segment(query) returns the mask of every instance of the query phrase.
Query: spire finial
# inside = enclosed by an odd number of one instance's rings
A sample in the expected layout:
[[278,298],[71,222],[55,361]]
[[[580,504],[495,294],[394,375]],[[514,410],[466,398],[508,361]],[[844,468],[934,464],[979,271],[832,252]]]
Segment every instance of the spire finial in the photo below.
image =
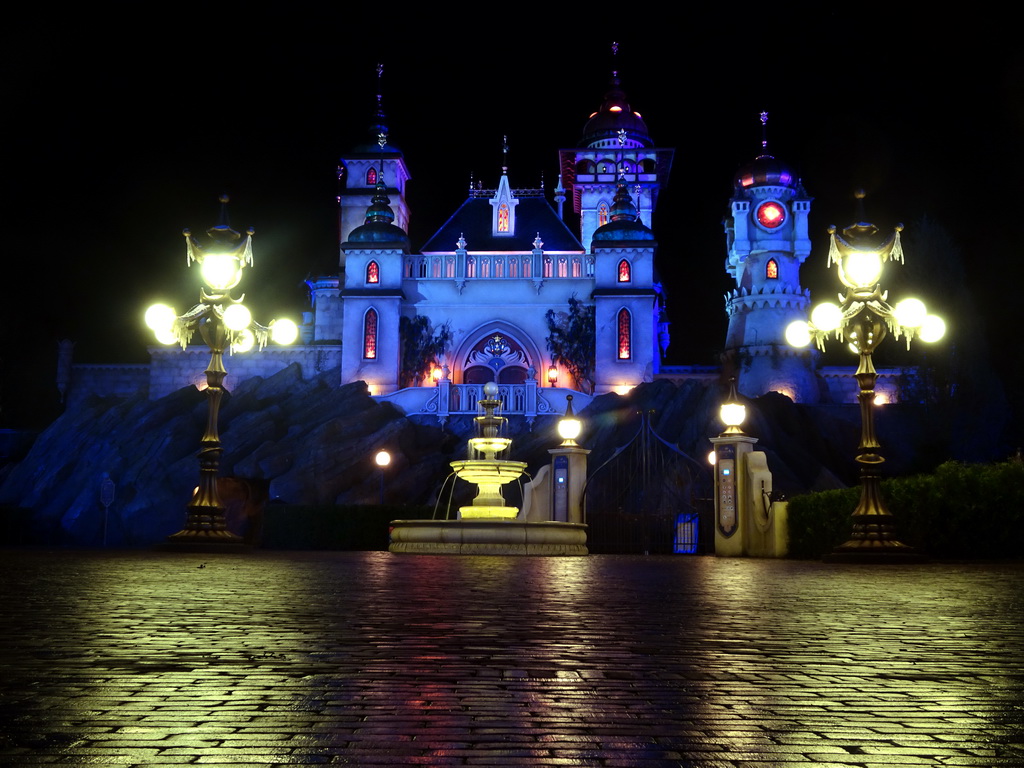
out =
[[503,144],[502,149],[503,157],[502,172],[504,176],[507,172],[508,168],[508,159],[509,147],[508,142],[507,135],[503,135]]
[[613,41],[611,44],[611,49],[613,57],[617,57],[618,52],[619,48],[619,45],[617,41]]
[[762,151],[767,151],[767,125],[769,112],[765,111],[760,111],[760,120],[762,127],[762,139],[761,143]]

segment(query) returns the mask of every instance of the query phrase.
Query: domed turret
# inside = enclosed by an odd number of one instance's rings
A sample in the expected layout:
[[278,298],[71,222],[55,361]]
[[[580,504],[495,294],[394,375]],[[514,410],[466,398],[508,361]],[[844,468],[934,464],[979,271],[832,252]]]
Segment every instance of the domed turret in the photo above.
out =
[[399,243],[408,244],[408,237],[404,230],[394,224],[395,215],[390,206],[390,201],[386,192],[386,187],[382,174],[376,185],[376,192],[366,213],[365,223],[352,231],[349,237],[349,243]]
[[599,109],[591,115],[584,129],[583,136],[580,142],[580,147],[621,147],[636,148],[653,146],[647,127],[640,115],[631,108],[621,87],[617,72],[613,72],[610,86]]
[[653,232],[640,221],[635,207],[624,182],[620,182],[610,212],[610,221],[596,230],[592,240],[595,244],[611,241],[624,241],[651,240],[655,239]]
[[796,188],[800,182],[791,167],[769,154],[761,154],[751,162],[740,169],[736,174],[733,181],[734,189],[741,190],[755,186],[774,185]]

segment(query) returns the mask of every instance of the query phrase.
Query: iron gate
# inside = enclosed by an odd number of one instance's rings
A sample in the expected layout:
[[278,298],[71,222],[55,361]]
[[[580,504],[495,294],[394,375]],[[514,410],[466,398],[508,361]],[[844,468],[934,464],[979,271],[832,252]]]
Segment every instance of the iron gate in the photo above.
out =
[[692,458],[657,435],[651,424],[651,412],[641,412],[639,428],[633,438],[590,474],[584,492],[589,551],[594,553],[615,554],[645,554],[700,553],[713,544],[712,515],[706,511],[710,503],[710,473]]

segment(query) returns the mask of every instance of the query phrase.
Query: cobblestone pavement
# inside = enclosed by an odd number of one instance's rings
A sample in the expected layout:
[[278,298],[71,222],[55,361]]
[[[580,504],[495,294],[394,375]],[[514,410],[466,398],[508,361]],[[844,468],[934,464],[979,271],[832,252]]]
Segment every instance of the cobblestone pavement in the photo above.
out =
[[174,765],[677,766],[1024,766],[1024,564],[933,564],[921,566],[858,566],[698,557],[624,557],[546,558],[417,556],[380,553],[255,553],[239,556],[136,552],[48,552],[0,551],[0,766]]

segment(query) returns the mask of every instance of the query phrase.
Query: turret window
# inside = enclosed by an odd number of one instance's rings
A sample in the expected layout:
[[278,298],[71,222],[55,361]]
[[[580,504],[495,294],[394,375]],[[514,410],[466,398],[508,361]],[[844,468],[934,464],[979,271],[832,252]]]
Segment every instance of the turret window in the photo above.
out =
[[379,270],[379,266],[376,261],[372,261],[367,265],[366,274],[366,282],[369,284],[378,284],[380,281]]
[[618,269],[618,282],[631,282],[631,266],[628,260],[624,259],[619,262]]
[[367,172],[366,177],[366,184],[369,186],[375,186],[377,183],[377,171],[374,167],[370,167]]
[[769,259],[766,265],[766,279],[778,279],[779,276],[778,271],[778,262],[774,259]]
[[377,359],[378,314],[375,309],[369,308],[364,316],[364,328],[363,355],[364,359]]
[[497,230],[498,232],[507,233],[510,231],[510,214],[508,205],[506,203],[502,203],[499,207],[498,212],[498,221]]
[[603,226],[609,222],[609,206],[603,202],[599,204],[597,212],[598,214],[598,225]]
[[617,348],[617,357],[621,360],[627,360],[631,358],[631,316],[629,311],[625,307],[619,311],[617,319],[617,335],[618,339]]

